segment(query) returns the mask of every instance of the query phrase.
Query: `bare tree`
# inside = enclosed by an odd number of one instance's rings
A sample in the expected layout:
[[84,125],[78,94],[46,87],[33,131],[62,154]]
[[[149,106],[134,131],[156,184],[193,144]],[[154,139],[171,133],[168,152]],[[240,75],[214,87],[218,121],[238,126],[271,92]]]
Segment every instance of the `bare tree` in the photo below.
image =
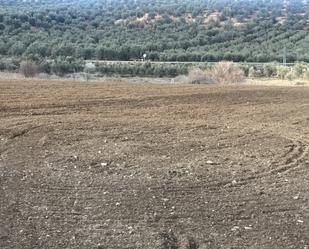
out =
[[34,62],[28,61],[22,61],[20,65],[20,72],[27,78],[32,78],[36,76],[39,72],[39,68]]
[[205,73],[208,75],[217,83],[221,83],[225,84],[232,83],[237,83],[242,82],[245,78],[244,72],[237,65],[232,62],[226,61],[222,61],[217,63],[209,70]]

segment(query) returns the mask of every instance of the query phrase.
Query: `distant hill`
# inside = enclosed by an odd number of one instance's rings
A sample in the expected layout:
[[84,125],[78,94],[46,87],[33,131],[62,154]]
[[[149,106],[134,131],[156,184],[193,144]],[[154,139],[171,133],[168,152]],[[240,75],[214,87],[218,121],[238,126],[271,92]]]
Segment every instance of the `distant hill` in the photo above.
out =
[[309,0],[303,0],[165,0],[109,0],[105,1],[95,0],[82,1],[56,0],[24,0],[20,1],[8,0],[0,0],[0,53],[2,57],[29,58],[35,60],[40,60],[48,58],[69,57],[78,59],[121,60],[134,60],[139,59],[146,53],[148,59],[159,61],[215,61],[226,60],[256,62],[282,61],[284,50],[286,51],[287,62],[304,61],[309,63]]

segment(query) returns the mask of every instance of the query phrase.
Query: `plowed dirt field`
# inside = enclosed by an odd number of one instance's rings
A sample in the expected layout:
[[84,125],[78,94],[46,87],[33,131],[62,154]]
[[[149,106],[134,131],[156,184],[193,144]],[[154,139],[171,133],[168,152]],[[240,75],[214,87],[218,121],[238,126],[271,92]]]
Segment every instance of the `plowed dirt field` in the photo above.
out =
[[113,248],[151,249],[262,248],[309,248],[309,87],[224,86],[114,83],[24,80],[0,80],[0,248],[24,249],[33,248]]

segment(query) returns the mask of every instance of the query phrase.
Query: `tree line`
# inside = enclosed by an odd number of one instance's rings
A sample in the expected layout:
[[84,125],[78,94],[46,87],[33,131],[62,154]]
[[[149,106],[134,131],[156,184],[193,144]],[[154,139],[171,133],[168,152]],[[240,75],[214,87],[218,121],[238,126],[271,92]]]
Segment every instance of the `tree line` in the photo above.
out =
[[[84,60],[141,60],[143,54],[147,53],[147,59],[151,61],[179,61],[214,62],[224,60],[239,62],[282,62],[286,47],[286,62],[293,62],[298,61],[309,62],[309,11],[308,4],[300,0],[290,0],[286,6],[282,0],[265,1],[229,0],[164,0],[160,1],[150,0],[129,0],[107,1],[91,0],[85,1],[75,0],[71,1],[45,0],[30,2],[26,2],[14,0],[2,0],[0,8],[0,58],[15,60],[30,60],[42,65],[47,64],[49,60],[57,61],[61,68],[67,68],[68,72],[73,70],[74,66],[69,66]],[[10,65],[14,68],[14,63]]]

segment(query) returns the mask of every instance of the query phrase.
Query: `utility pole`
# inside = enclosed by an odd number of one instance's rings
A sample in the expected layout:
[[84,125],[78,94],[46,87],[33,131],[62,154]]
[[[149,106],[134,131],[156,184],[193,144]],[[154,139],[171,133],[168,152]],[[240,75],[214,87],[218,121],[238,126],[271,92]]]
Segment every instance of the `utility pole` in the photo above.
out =
[[283,52],[283,64],[286,65],[287,61],[286,57],[287,57],[286,45],[285,47],[284,45]]

